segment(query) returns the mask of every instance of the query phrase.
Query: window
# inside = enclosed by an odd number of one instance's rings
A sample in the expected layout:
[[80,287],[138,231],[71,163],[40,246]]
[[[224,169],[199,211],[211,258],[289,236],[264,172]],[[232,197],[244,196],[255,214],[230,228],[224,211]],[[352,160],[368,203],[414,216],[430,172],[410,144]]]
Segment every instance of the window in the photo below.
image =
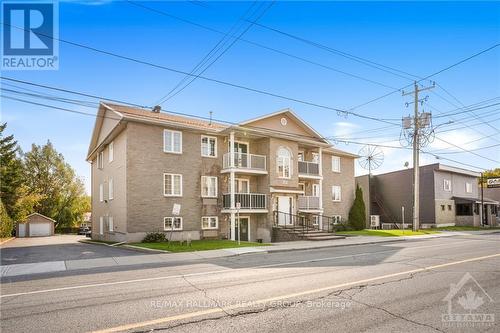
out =
[[[471,203],[462,204],[464,203],[460,204],[456,204],[456,215],[459,216],[472,216],[473,214],[473,204]],[[474,214],[477,214],[476,207],[474,207]]]
[[298,161],[304,161],[304,152],[298,152]]
[[285,148],[280,148],[278,151],[277,161],[278,173],[278,177],[281,178],[290,178],[291,176],[291,154],[289,150]]
[[102,151],[98,153],[97,158],[97,166],[99,169],[103,169],[104,153],[103,151]]
[[99,234],[103,235],[101,234],[103,234],[104,227],[103,229],[104,223],[104,221],[103,216],[100,216],[99,225]]
[[302,183],[297,184],[299,185],[299,190],[303,192],[305,196],[305,185],[306,184]]
[[317,153],[313,152],[312,155],[312,162],[317,163],[319,163],[319,153]]
[[201,139],[201,155],[205,157],[217,157],[217,138],[208,136],[202,136]]
[[445,205],[441,205],[441,210],[444,211],[445,209]]
[[333,187],[332,185],[332,200],[335,201],[341,201],[341,186],[334,185]]
[[340,157],[336,156],[332,156],[332,171],[335,172],[339,172],[341,171],[340,162],[341,162]]
[[182,217],[164,217],[164,230],[170,231],[171,230],[182,230]]
[[472,193],[472,184],[470,182],[467,182],[465,183],[466,193]]
[[114,157],[114,142],[111,142],[108,146],[108,160],[110,164],[113,161]]
[[164,176],[164,195],[167,196],[182,196],[182,175],[178,174],[169,174],[165,173]]
[[320,197],[320,188],[319,184],[313,184],[312,187],[312,196],[316,197]]
[[108,218],[108,230],[109,232],[113,232],[114,231],[113,218],[114,217],[110,216]]
[[452,209],[452,205],[448,205],[448,210],[451,211]]
[[114,185],[113,178],[109,178],[108,187],[108,197],[111,201],[113,199],[114,195]]
[[234,184],[235,182],[235,193],[249,193],[250,191],[250,189],[249,180],[247,179],[236,178]]
[[168,130],[164,130],[164,152],[171,153],[176,153],[181,154],[182,152],[182,132],[178,131]]
[[443,185],[444,191],[451,191],[451,181],[448,179],[444,179],[443,181]]
[[202,229],[218,229],[218,217],[214,216],[209,216],[205,217],[202,217]]
[[102,202],[104,201],[104,188],[103,184],[99,184],[99,201]]
[[217,197],[217,177],[209,176],[202,176],[201,179],[201,191],[202,197]]
[[340,215],[335,215],[333,216],[332,217],[332,223],[336,225],[336,224],[340,224],[342,221],[342,219]]

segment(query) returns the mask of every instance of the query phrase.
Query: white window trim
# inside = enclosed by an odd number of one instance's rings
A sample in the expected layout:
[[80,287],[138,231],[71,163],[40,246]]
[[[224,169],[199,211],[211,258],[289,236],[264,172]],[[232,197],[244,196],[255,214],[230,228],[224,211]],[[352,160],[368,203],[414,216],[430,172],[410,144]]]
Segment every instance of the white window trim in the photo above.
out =
[[[342,200],[342,189],[340,185],[333,185],[332,188],[332,201],[335,202],[341,202]],[[339,198],[338,200],[334,198],[334,188],[337,188],[335,187],[339,188]]]
[[[447,179],[443,179],[443,190],[447,192],[451,192],[452,188],[451,180]],[[446,183],[448,182],[449,184],[449,189],[446,188]]]
[[[202,216],[201,221],[201,226],[203,230],[215,230],[219,228],[218,216]],[[214,219],[213,218],[215,219],[216,225],[215,227],[211,227],[210,224],[210,219]],[[203,220],[205,219],[209,219],[208,223],[208,227],[204,227],[203,224]]]
[[99,151],[97,155],[97,168],[102,170],[104,167],[104,151]]
[[104,227],[104,221],[103,216],[100,216],[99,223],[99,234],[102,235],[103,235]]
[[[165,197],[182,197],[183,195],[183,178],[182,174],[176,174],[168,173],[164,173],[163,176],[163,193]],[[171,190],[172,194],[167,194],[165,191],[165,182],[166,184],[165,177],[166,175],[172,176],[172,180],[171,184],[172,186]],[[174,180],[173,182],[174,176],[180,176],[180,187],[179,185],[180,190],[180,194],[174,194]]]
[[[163,150],[165,153],[176,154],[182,154],[183,150],[183,138],[182,131],[171,130],[169,129],[164,129],[163,134]],[[174,147],[174,133],[179,133],[180,135],[180,151],[168,150],[166,150],[165,139],[166,132],[171,132],[172,150]]]
[[[182,231],[183,229],[183,218],[178,216],[173,216],[171,217],[164,217],[164,231]],[[175,229],[174,224],[175,226],[174,221],[176,218],[180,219],[180,228],[176,228]],[[165,224],[167,219],[172,219],[171,224],[172,227],[171,228],[167,228]]]
[[114,142],[110,142],[112,143],[109,143],[108,148],[108,161],[109,163],[113,162],[114,158]]
[[[205,135],[202,135],[200,140],[201,148],[201,155],[202,157],[217,158],[217,148],[218,146],[217,137]],[[204,155],[203,152],[203,139],[206,138],[208,139],[207,144],[209,143],[210,139],[214,139],[215,140],[215,144],[214,151],[215,155],[214,156],[210,155]],[[210,151],[210,149],[207,150]],[[210,147],[209,145],[208,148]]]
[[[248,193],[246,194],[250,193],[250,179],[242,178],[235,178],[235,193],[241,194]],[[246,182],[247,184],[247,191],[245,192],[241,192],[237,189],[242,187],[241,184],[243,183]]]
[[340,224],[342,222],[342,218],[341,215],[333,215],[332,218],[334,220],[334,224]]
[[113,232],[114,230],[114,224],[113,217],[112,216],[108,216],[108,230],[109,232]]
[[105,184],[101,183],[99,185],[99,202],[103,202],[104,200],[104,185]]
[[[335,154],[332,158],[331,162],[332,170],[333,172],[340,173],[341,171],[341,157],[339,156],[335,156]],[[336,170],[334,166],[335,165],[334,161],[337,160],[338,160],[338,170]]]
[[108,198],[109,200],[113,200],[114,196],[114,183],[113,178],[109,178],[108,183]]
[[[218,196],[218,177],[214,176],[201,176],[201,196],[204,198],[217,198]],[[215,178],[215,194],[211,196],[212,195],[204,195],[203,192],[203,188],[206,183],[206,180],[210,178]]]
[[[291,179],[293,174],[292,161],[292,154],[289,148],[283,147],[279,147],[277,151],[276,162],[276,168],[277,174],[279,179]],[[284,158],[283,162],[288,159],[288,164],[289,174],[287,177],[285,174],[285,163],[283,163],[283,169],[281,174],[279,170],[280,164],[279,162],[280,158]],[[278,152],[282,149],[283,149],[287,150],[290,154],[290,156],[286,157],[281,157]]]
[[[468,193],[472,193],[473,191],[472,187],[472,183],[468,182],[466,182],[465,185],[465,192]],[[470,192],[469,190],[470,187]]]

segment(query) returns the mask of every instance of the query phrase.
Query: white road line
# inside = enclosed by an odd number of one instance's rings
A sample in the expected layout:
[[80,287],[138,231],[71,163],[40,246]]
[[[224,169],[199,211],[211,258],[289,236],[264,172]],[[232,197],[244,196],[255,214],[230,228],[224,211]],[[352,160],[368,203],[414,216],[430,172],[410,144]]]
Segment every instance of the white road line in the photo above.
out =
[[249,267],[245,267],[232,269],[232,268],[208,271],[204,272],[174,275],[126,280],[120,281],[89,284],[56,288],[8,294],[0,295],[0,299],[4,298],[29,295],[62,291],[82,289],[125,284],[163,280],[187,277],[191,277],[230,272],[237,272],[243,270],[266,268],[278,267],[298,264],[319,262],[347,258],[351,258],[359,256],[375,255],[385,253],[406,250],[445,246],[458,245],[463,245],[464,241],[459,241],[461,242],[441,244],[427,245],[415,247],[405,247],[401,248],[375,252],[369,252],[361,253],[339,256],[323,258],[305,260],[263,265]]
[[[421,272],[450,266],[492,258],[500,256],[500,253],[490,255],[441,264],[395,273],[383,275],[351,282],[344,283],[300,292],[263,299],[248,302],[254,305],[262,305],[273,302],[329,291],[336,289],[343,288],[389,278]],[[221,308],[215,308],[201,311],[197,311],[163,318],[135,323],[118,326],[102,330],[95,331],[92,333],[108,333],[117,332],[154,325],[163,324],[170,322],[198,317],[210,314],[221,313],[225,313],[230,310],[242,309],[246,307],[240,304]]]

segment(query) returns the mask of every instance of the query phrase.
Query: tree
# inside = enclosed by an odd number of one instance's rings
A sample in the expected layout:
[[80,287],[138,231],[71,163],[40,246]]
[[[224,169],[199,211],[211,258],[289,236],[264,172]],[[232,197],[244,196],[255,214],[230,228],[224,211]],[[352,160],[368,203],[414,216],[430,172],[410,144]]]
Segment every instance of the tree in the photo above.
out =
[[364,202],[363,197],[363,193],[361,187],[358,185],[356,189],[355,198],[353,204],[349,213],[348,220],[349,225],[355,230],[360,230],[365,229],[366,225],[366,211]]
[[7,213],[3,203],[0,198],[0,238],[4,238],[12,236],[13,224],[12,220]]
[[88,210],[83,182],[77,177],[71,166],[64,161],[64,157],[56,151],[49,140],[46,145],[40,146],[33,144],[31,151],[24,155],[24,168],[25,180],[28,191],[27,196],[31,196],[32,200],[28,202],[28,206],[33,203],[33,210],[56,220],[56,227],[69,227],[74,225],[83,219],[83,213]]
[[23,183],[23,173],[22,162],[18,145],[13,135],[5,136],[4,133],[8,123],[4,123],[0,125],[0,197],[7,215],[11,218],[17,219],[16,208],[16,204],[21,196],[20,190]]

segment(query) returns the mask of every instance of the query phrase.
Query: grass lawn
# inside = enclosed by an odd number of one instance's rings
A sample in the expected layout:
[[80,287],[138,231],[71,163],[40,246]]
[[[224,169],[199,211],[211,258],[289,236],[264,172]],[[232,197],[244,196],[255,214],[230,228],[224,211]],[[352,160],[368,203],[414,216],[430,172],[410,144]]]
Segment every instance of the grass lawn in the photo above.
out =
[[440,232],[435,230],[421,230],[414,232],[411,230],[403,230],[398,229],[384,230],[379,230],[366,229],[358,231],[340,231],[335,234],[341,235],[364,236],[379,236],[383,237],[406,236],[410,236],[430,234],[434,234]]
[[489,227],[491,228],[485,227],[463,226],[449,226],[447,227],[442,227],[436,228],[436,230],[445,231],[472,231],[491,230],[500,229],[499,227]]
[[242,241],[240,246],[237,241],[223,240],[194,240],[191,242],[191,246],[187,246],[185,242],[182,246],[179,242],[174,241],[172,242],[150,243],[134,243],[130,244],[130,245],[152,249],[168,251],[173,252],[185,252],[200,251],[231,248],[248,247],[271,245],[266,243],[244,242]]

